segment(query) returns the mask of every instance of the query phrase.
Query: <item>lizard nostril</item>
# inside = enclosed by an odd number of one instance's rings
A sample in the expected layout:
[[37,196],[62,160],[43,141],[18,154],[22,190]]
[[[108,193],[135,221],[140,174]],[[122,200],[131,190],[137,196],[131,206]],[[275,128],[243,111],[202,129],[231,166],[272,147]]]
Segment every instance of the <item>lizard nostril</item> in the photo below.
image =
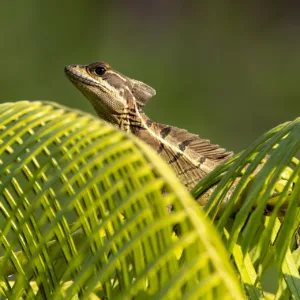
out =
[[65,73],[66,73],[70,72],[71,68],[71,66],[66,66],[64,69]]

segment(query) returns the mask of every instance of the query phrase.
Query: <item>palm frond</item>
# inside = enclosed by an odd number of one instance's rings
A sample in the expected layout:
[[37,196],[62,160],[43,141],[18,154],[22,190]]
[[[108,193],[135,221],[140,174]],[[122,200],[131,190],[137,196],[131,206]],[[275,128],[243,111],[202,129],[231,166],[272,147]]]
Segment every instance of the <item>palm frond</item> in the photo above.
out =
[[[51,103],[23,102],[0,104],[0,197],[1,201],[0,234],[0,293],[10,299],[30,298],[47,299],[83,299],[87,298],[140,299],[150,298],[157,299],[194,298],[217,299],[242,299],[243,295],[223,245],[211,224],[166,164],[142,142],[89,115]],[[180,235],[176,238],[172,237],[172,229],[177,224],[180,228]],[[174,212],[170,214],[166,209],[167,204],[174,206]]]
[[[297,246],[295,233],[299,230],[300,218],[299,210],[300,202],[300,163],[295,157],[300,148],[300,118],[283,124],[271,130],[260,138],[248,149],[217,168],[198,184],[192,194],[197,197],[209,189],[214,188],[213,192],[205,207],[207,214],[214,220],[218,230],[223,235],[228,251],[232,254],[246,288],[247,292],[251,299],[257,299],[265,295],[261,281],[264,274],[272,264],[278,268],[278,288],[276,299],[284,295],[288,299],[292,296],[300,300],[300,286],[299,261],[293,253]],[[218,182],[217,188],[212,186]]]

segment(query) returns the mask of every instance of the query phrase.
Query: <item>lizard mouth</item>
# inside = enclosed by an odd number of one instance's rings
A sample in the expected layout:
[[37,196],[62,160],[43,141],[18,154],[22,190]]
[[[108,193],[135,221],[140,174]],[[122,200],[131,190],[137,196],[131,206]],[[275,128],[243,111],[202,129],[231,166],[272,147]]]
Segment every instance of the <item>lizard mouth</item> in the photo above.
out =
[[66,66],[64,70],[66,75],[70,80],[72,82],[76,85],[78,85],[79,82],[86,85],[93,86],[99,86],[99,83],[91,77],[86,75],[81,72],[77,70],[81,66],[77,66],[69,65],[71,66]]

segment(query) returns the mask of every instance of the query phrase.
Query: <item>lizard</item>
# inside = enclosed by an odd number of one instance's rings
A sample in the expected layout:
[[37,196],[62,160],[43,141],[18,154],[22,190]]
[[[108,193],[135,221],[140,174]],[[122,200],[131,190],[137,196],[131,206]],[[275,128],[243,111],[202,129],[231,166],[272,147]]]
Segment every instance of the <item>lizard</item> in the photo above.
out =
[[[70,65],[65,67],[65,73],[71,82],[79,89],[92,105],[100,118],[118,127],[123,131],[132,133],[152,147],[156,152],[160,156],[172,167],[181,183],[190,191],[207,175],[219,165],[233,156],[233,152],[227,151],[218,145],[211,143],[208,139],[203,139],[198,135],[188,132],[187,130],[159,123],[152,120],[144,113],[143,108],[156,93],[155,89],[143,82],[128,77],[115,70],[108,64],[104,62],[96,62],[86,65]],[[214,189],[215,188],[211,188],[196,200],[202,205],[205,205]],[[238,181],[238,179],[230,189],[231,191],[227,194],[228,198],[234,189]],[[253,173],[257,173],[262,167],[261,163]]]
[[181,181],[190,192],[200,180],[214,169],[219,164],[233,155],[233,152],[228,152],[218,145],[212,144],[209,140],[200,138],[198,135],[190,133],[184,129],[159,123],[151,120],[143,111],[144,106],[156,93],[155,89],[140,81],[128,77],[115,70],[108,64],[104,62],[96,62],[88,65],[70,65],[65,68],[65,73],[70,80],[85,96],[93,106],[99,117],[117,126],[123,131],[129,132],[141,139],[149,145],[172,167],[180,181]]

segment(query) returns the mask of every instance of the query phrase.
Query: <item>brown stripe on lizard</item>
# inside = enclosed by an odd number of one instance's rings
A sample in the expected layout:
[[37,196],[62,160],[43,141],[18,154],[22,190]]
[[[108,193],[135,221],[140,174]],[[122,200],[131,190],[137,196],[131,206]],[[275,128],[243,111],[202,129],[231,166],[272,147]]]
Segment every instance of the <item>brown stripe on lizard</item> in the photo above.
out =
[[143,112],[142,108],[156,93],[154,89],[146,84],[123,75],[111,68],[107,63],[101,62],[97,62],[89,65],[72,65],[65,68],[65,72],[70,80],[86,97],[91,102],[99,117],[117,126],[122,130],[132,133],[141,139],[153,148],[173,169],[182,183],[190,190],[205,176],[209,173],[219,164],[234,154],[225,150],[217,145],[211,144],[209,140],[202,139],[197,135],[190,133],[183,129],[158,123],[153,121]]

